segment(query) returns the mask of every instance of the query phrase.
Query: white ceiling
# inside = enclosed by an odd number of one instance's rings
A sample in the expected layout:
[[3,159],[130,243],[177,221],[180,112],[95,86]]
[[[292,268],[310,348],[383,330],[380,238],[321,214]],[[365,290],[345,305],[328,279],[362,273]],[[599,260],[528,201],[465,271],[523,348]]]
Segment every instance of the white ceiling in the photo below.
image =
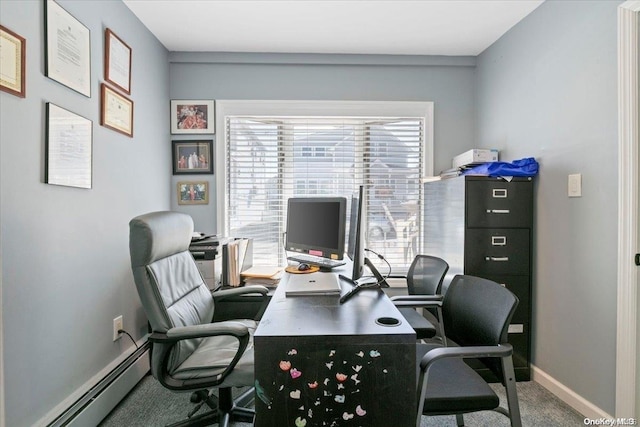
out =
[[129,8],[169,51],[309,53],[427,55],[476,56],[493,43],[512,27],[541,4],[544,0],[397,0],[393,1],[373,0],[176,0],[122,0]]

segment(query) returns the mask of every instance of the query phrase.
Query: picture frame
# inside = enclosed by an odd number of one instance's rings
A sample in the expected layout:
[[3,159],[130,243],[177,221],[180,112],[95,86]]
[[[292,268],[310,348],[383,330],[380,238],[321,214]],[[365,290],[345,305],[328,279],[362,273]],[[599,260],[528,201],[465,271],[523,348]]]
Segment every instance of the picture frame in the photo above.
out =
[[215,102],[211,100],[171,100],[170,106],[171,116],[171,134],[215,134]]
[[0,90],[25,99],[26,93],[25,71],[26,55],[26,39],[5,27],[0,24]]
[[209,204],[209,183],[206,181],[183,181],[177,183],[177,199],[179,205],[190,205]]
[[49,102],[46,105],[46,122],[45,171],[45,183],[55,185],[74,187],[88,189],[92,188],[92,139],[93,125],[92,121],[54,104]]
[[134,105],[133,101],[117,92],[104,83],[101,83],[101,105],[100,124],[103,126],[133,138],[133,123]]
[[131,72],[132,50],[128,44],[126,43],[110,29],[106,27],[105,32],[105,47],[104,70],[104,76],[105,80],[129,96],[131,93]]
[[87,97],[91,98],[91,67],[90,30],[83,24],[53,0],[46,0],[45,9],[45,75],[54,80]]
[[174,140],[172,143],[172,155],[173,175],[188,174],[213,174],[213,140]]

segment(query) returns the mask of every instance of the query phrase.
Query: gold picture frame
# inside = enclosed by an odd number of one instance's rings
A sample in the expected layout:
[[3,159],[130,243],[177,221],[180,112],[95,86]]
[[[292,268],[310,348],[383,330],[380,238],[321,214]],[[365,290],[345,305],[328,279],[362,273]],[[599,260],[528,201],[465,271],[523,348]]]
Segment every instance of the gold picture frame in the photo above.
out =
[[102,82],[101,87],[101,107],[100,124],[103,126],[133,138],[133,123],[134,105],[133,101],[115,91]]
[[209,183],[206,181],[183,181],[177,183],[177,199],[179,205],[188,205],[209,204]]
[[25,71],[26,53],[26,40],[16,33],[1,25],[0,26],[0,90],[22,98],[26,97]]

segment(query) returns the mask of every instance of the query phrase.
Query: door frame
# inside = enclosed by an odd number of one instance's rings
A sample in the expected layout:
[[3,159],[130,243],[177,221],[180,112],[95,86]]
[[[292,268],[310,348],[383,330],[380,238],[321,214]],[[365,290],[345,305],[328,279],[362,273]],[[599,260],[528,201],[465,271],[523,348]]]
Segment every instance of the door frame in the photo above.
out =
[[638,327],[637,311],[638,307],[638,269],[632,261],[638,250],[638,231],[639,183],[638,163],[639,99],[638,74],[640,70],[638,48],[640,0],[633,0],[622,3],[618,9],[618,161],[619,168],[618,237],[617,331],[616,360],[616,417],[637,417],[640,408],[636,408],[637,353],[640,349],[637,337]]

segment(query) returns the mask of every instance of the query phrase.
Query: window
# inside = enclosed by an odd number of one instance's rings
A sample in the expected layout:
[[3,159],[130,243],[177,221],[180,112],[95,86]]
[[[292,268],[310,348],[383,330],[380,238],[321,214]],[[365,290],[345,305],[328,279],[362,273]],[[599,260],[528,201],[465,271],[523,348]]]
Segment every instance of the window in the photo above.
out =
[[[383,255],[397,272],[405,271],[420,248],[422,200],[421,178],[425,175],[427,155],[431,163],[431,131],[431,114],[424,115],[424,103],[414,103],[422,105],[421,116],[399,116],[311,115],[302,117],[294,115],[226,115],[222,118],[225,130],[224,153],[224,192],[219,209],[225,235],[248,237],[254,239],[254,264],[284,264],[283,234],[285,226],[287,199],[291,197],[310,196],[344,196],[349,200],[359,185],[365,184],[368,192],[367,247]],[[373,256],[371,260],[380,265],[382,273],[387,271],[386,264]]]

